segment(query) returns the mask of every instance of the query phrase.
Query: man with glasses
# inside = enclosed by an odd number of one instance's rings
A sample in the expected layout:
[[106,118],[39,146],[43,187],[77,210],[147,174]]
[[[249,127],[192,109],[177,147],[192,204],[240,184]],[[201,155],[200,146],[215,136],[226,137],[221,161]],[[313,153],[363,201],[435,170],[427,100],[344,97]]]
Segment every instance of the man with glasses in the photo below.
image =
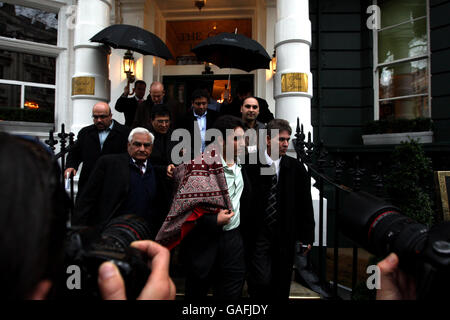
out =
[[172,130],[170,129],[171,125],[171,114],[167,105],[163,104],[154,106],[151,117],[151,125],[148,129],[155,136],[155,140],[153,150],[149,160],[154,165],[167,167],[171,162],[171,152],[176,142],[171,141],[171,136]]
[[[85,190],[77,200],[75,207],[75,212],[72,224],[94,226],[101,229],[113,218],[124,215],[136,215],[145,219],[150,229],[150,233],[154,238],[162,223],[166,213],[162,207],[168,204],[163,202],[164,196],[160,193],[164,190],[160,187],[162,181],[161,177],[148,160],[152,152],[154,137],[147,129],[139,127],[132,130],[128,136],[127,153],[105,155],[99,159],[86,185]],[[166,174],[162,170],[162,175]]]
[[66,164],[65,177],[72,175],[76,175],[79,165],[83,163],[78,184],[78,196],[82,192],[91,172],[100,156],[107,154],[112,154],[125,152],[127,147],[127,139],[130,129],[123,125],[112,119],[112,115],[110,107],[106,102],[99,102],[94,105],[92,112],[93,125],[82,128],[77,135],[77,139],[72,149],[68,154]]
[[178,124],[176,128],[186,128],[190,135],[191,149],[191,159],[204,151],[206,146],[211,141],[206,141],[206,131],[211,128],[219,113],[213,110],[208,109],[209,97],[209,93],[203,89],[198,89],[193,92],[191,102],[192,100],[192,109],[188,111]]

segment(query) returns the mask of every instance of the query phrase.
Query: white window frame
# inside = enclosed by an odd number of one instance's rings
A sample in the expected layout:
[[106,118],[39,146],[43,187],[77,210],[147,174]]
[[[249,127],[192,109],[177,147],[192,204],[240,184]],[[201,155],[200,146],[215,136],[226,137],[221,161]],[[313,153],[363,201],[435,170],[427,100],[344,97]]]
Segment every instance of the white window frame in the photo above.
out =
[[[24,91],[26,86],[47,88],[51,88],[55,89],[54,121],[51,126],[59,127],[61,123],[64,123],[69,109],[67,105],[70,103],[70,68],[71,63],[68,50],[70,45],[70,31],[66,24],[68,9],[77,0],[1,0],[6,3],[34,8],[58,14],[57,45],[46,44],[25,40],[4,37],[0,36],[0,48],[11,51],[20,52],[31,54],[56,58],[55,75],[55,84],[53,85],[4,79],[0,79],[0,83],[6,84],[21,85],[21,108],[23,108],[24,98]],[[5,121],[9,127],[12,124],[17,127],[23,127],[25,131],[28,126],[33,126],[34,124],[30,122],[19,122]]]
[[[391,62],[378,64],[378,32],[418,20],[423,19],[423,17],[413,19],[399,23],[395,25],[389,26],[378,30],[375,28],[372,30],[373,34],[373,73],[374,95],[374,120],[379,120],[379,109],[380,107],[379,102],[384,101],[404,99],[419,97],[428,96],[428,108],[429,112],[428,117],[431,118],[431,66],[430,29],[430,19],[429,0],[425,0],[426,4],[426,16],[427,21],[426,25],[427,29],[427,54],[395,60]],[[379,99],[379,71],[382,67],[404,62],[408,62],[425,59],[427,57],[428,79],[428,91],[427,93]],[[373,0],[373,4],[377,5],[378,0]],[[379,21],[380,25],[381,21]]]

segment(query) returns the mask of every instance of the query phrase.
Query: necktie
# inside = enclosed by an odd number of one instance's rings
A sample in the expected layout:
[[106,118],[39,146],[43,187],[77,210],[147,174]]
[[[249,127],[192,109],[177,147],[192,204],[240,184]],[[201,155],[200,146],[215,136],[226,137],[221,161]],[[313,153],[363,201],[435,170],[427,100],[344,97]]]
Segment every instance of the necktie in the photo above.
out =
[[144,176],[145,171],[145,167],[143,162],[136,162],[136,164],[142,176],[143,174]]
[[274,174],[271,180],[271,184],[268,196],[267,206],[265,212],[265,219],[264,219],[267,225],[270,226],[274,224],[277,220],[277,176],[278,175]]

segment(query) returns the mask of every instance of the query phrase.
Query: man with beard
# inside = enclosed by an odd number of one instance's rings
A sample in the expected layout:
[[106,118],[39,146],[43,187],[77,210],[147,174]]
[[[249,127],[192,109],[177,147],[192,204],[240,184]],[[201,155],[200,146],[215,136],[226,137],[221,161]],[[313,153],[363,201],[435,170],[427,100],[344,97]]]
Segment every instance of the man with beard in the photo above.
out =
[[123,125],[112,119],[112,114],[109,105],[105,102],[98,102],[93,106],[92,115],[94,124],[81,129],[77,136],[77,140],[68,155],[66,164],[65,177],[71,174],[76,175],[79,166],[82,162],[83,165],[78,184],[78,195],[80,195],[98,159],[103,155],[121,153],[127,151],[127,139],[130,129]]
[[[247,81],[243,81],[238,84],[236,91],[236,95],[230,104],[223,104],[220,110],[221,115],[229,114],[241,118],[241,107],[245,99],[253,95],[253,91],[251,83]],[[258,100],[259,109],[259,113],[257,117],[257,120],[265,124],[274,119],[273,115],[270,111],[266,100],[258,97],[253,97]]]

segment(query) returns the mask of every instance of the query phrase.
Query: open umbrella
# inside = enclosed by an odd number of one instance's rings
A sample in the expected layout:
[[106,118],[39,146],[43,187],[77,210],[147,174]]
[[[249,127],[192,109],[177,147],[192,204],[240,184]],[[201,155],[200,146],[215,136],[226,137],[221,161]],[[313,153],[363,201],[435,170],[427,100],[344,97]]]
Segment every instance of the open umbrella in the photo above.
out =
[[221,33],[216,36],[210,37],[202,41],[195,47],[192,50],[200,61],[204,61],[212,63],[221,68],[229,67],[244,70],[248,72],[257,69],[269,69],[271,58],[262,45],[256,41],[241,34],[233,33]]
[[90,41],[106,44],[114,48],[127,49],[146,55],[151,55],[160,57],[167,60],[169,59],[173,59],[171,52],[162,40],[154,34],[141,28],[135,26],[122,24],[116,24],[107,27],[99,32],[90,39]]

